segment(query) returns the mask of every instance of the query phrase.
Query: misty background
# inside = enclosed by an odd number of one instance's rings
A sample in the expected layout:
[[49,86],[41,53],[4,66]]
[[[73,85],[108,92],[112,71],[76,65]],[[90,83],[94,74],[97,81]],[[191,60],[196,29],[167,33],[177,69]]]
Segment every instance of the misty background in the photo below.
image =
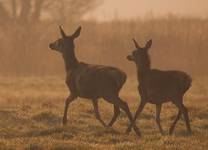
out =
[[119,67],[130,75],[135,73],[135,66],[131,63],[127,61],[126,57],[134,48],[131,38],[136,38],[138,42],[143,46],[148,39],[153,39],[153,45],[150,53],[152,60],[152,67],[155,68],[173,70],[177,69],[185,71],[194,76],[198,76],[207,75],[208,38],[208,1],[204,0],[176,0],[172,1],[162,0],[76,0],[0,0],[0,75],[5,76],[28,76],[39,75],[43,76],[54,75],[64,75],[64,65],[61,55],[49,49],[47,45],[60,37],[58,26],[62,25],[66,33],[72,33],[80,25],[83,27],[79,38],[75,41],[76,49],[76,55],[80,61],[97,64],[109,65]]
[[165,16],[170,13],[173,14],[181,16],[198,17],[202,18],[206,18],[208,15],[208,1],[206,0],[104,0],[102,4],[93,11],[91,12],[89,16],[93,17],[92,16],[100,21],[113,19],[115,15],[120,19],[126,19],[128,20],[133,19],[139,17],[144,19],[149,15],[153,15],[157,17]]

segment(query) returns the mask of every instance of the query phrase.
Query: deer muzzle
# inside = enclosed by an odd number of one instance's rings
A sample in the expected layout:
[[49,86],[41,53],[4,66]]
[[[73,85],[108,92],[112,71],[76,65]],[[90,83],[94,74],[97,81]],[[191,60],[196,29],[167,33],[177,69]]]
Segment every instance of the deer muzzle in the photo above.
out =
[[127,58],[129,61],[133,61],[134,59],[135,58],[131,55],[128,55]]

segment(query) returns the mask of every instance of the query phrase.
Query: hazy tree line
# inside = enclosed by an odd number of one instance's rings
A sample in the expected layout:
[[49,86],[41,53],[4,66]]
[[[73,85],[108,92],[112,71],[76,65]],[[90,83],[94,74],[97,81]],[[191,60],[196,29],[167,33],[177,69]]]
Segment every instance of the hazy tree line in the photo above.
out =
[[47,38],[49,30],[56,30],[51,28],[55,26],[67,24],[69,27],[76,23],[80,21],[84,14],[89,11],[96,7],[100,1],[98,0],[5,0],[0,0],[0,26],[1,36],[0,34],[1,43],[0,50],[2,54],[0,57],[1,59],[2,66],[0,70],[3,72],[7,71],[12,72],[22,72],[24,75],[24,72],[33,72],[36,67],[33,65],[37,63],[35,59],[42,56],[41,55],[40,49],[46,49],[46,43],[43,43]]
[[54,75],[63,73],[63,62],[60,56],[55,53],[50,51],[47,44],[59,37],[58,25],[63,25],[65,30],[69,33],[73,31],[78,25],[82,25],[83,29],[80,37],[76,42],[76,53],[81,60],[93,63],[106,64],[118,66],[130,73],[134,71],[135,67],[126,60],[126,56],[134,48],[131,40],[134,36],[142,45],[150,38],[153,38],[153,47],[151,53],[153,63],[153,67],[158,67],[166,69],[178,69],[185,70],[193,74],[200,75],[204,75],[208,73],[206,68],[208,52],[208,19],[190,18],[186,18],[170,15],[163,18],[158,18],[150,17],[145,20],[137,19],[133,21],[122,21],[116,20],[109,22],[98,23],[92,20],[84,21],[81,19],[85,14],[100,4],[101,0],[0,0],[0,75]]
[[70,20],[76,21],[80,19],[84,14],[93,8],[97,5],[99,1],[97,0],[44,0],[10,0],[4,1],[6,0],[1,0],[0,3],[0,11],[1,19],[0,17],[1,25],[2,25],[10,23],[16,23],[24,25],[26,24],[39,22],[44,16],[50,18],[50,20],[57,21],[61,23],[65,23],[70,17]]

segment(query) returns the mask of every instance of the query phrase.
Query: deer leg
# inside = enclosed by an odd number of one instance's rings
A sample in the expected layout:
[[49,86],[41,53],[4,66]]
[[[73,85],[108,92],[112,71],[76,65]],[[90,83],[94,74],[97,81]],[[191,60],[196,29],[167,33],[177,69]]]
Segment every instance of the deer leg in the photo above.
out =
[[175,128],[175,126],[180,118],[181,116],[181,111],[179,110],[177,115],[174,121],[169,130],[169,132],[170,136],[173,132]]
[[[131,128],[132,128],[133,124],[135,124],[136,120],[142,111],[143,110],[146,103],[144,102],[142,100],[136,112],[136,113],[133,120],[133,122],[130,124],[126,131],[128,133],[131,131]],[[133,124],[132,123],[133,123]]]
[[180,104],[176,104],[176,105],[179,109],[183,115],[185,120],[186,125],[188,133],[191,134],[192,133],[190,125],[190,120],[189,119],[188,112],[187,108],[182,104],[184,103],[178,103]]
[[120,113],[120,108],[118,106],[114,105],[114,115],[112,119],[108,125],[109,127],[113,126],[113,125],[118,117]]
[[65,104],[65,106],[63,118],[63,125],[67,124],[67,117],[68,107],[71,102],[75,100],[76,97],[72,95],[71,95],[66,99]]
[[98,108],[98,100],[96,99],[97,100],[92,100],[94,108],[94,109],[96,120],[97,118],[99,122],[105,127],[106,127],[106,125],[102,119],[101,120],[100,114]]
[[136,134],[140,137],[141,135],[139,128],[133,123],[133,118],[128,106],[129,105],[118,97],[114,100],[116,100],[114,103],[124,111],[125,111],[125,112],[127,115],[129,120],[133,127]]
[[182,104],[183,110],[185,112],[183,112],[185,120],[188,133],[191,134],[192,133],[190,125],[190,119],[189,121],[188,111],[186,107]]
[[160,116],[162,105],[163,104],[157,104],[156,107],[156,122],[159,128],[161,134],[163,134],[164,133],[162,127],[160,123]]

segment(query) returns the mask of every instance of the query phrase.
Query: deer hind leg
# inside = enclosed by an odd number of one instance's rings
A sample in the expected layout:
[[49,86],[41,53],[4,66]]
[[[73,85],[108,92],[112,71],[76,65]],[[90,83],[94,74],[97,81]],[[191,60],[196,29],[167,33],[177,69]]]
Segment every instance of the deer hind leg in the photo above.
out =
[[173,132],[177,123],[181,116],[181,111],[179,110],[177,115],[174,121],[169,130],[169,134],[172,135]]
[[120,113],[120,108],[116,105],[114,103],[114,115],[112,119],[109,123],[108,125],[109,127],[113,126],[113,125],[117,119]]
[[139,128],[133,123],[133,118],[128,106],[129,105],[118,97],[116,97],[114,103],[116,105],[122,109],[127,115],[130,122],[130,125],[131,123],[133,127],[136,134],[140,137],[141,135]]
[[184,112],[183,112],[185,120],[188,133],[191,134],[192,133],[190,125],[190,119],[189,121],[188,111],[186,107],[182,104],[182,107]]
[[75,100],[76,97],[72,95],[71,95],[66,99],[65,104],[65,106],[63,118],[63,125],[67,124],[67,117],[68,107],[71,102]]
[[191,134],[192,133],[190,125],[190,122],[188,114],[188,110],[187,109],[182,102],[182,101],[181,99],[180,103],[176,103],[176,105],[179,109],[183,115],[185,120],[186,125],[188,133]]
[[94,100],[92,100],[95,114],[96,119],[105,127],[106,127],[106,125],[102,119],[101,118],[98,108],[98,100],[96,99]]
[[162,104],[157,104],[156,107],[156,122],[160,131],[161,134],[164,134],[162,127],[160,123],[160,114],[161,112]]
[[134,123],[135,125],[136,120],[139,116],[142,111],[143,111],[144,107],[146,104],[145,102],[141,101],[141,102],[137,110],[133,120],[133,123],[130,124],[126,131],[128,134],[131,130]]

